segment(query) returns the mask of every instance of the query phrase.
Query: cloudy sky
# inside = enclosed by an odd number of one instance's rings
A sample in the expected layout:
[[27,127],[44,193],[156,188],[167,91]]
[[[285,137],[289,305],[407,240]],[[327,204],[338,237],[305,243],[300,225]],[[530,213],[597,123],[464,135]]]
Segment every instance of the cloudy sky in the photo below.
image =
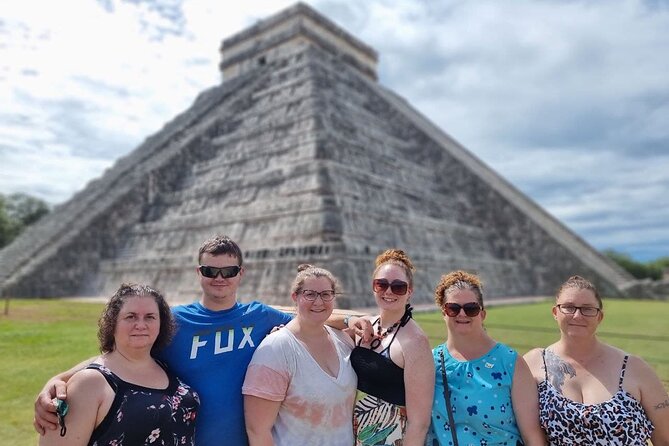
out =
[[[615,0],[467,1],[313,0],[306,2],[380,52],[379,81],[409,101],[416,108],[599,250],[612,248],[644,261],[669,254],[669,0]],[[192,103],[199,92],[219,82],[219,41],[294,2],[278,0],[166,0],[162,1],[120,0],[0,0],[0,193],[26,192],[56,204],[64,201]]]

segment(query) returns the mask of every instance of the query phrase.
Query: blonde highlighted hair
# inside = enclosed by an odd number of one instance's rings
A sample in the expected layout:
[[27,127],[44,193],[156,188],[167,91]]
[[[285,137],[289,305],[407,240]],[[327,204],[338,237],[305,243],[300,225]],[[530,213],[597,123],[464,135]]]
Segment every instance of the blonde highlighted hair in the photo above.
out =
[[291,294],[296,293],[302,289],[305,281],[309,278],[325,277],[329,280],[336,295],[340,295],[342,291],[338,280],[329,270],[309,264],[300,264],[297,268],[298,272],[291,287]]
[[483,309],[483,286],[481,281],[476,275],[461,270],[457,270],[442,276],[434,292],[435,302],[442,309],[446,300],[446,296],[451,292],[457,290],[471,290],[476,296],[478,302]]
[[597,289],[591,282],[584,278],[578,275],[573,275],[566,280],[559,288],[556,294],[556,301],[558,300],[561,294],[564,290],[573,288],[581,290],[590,290],[593,294],[597,301],[600,309],[603,309],[603,302],[601,297]]

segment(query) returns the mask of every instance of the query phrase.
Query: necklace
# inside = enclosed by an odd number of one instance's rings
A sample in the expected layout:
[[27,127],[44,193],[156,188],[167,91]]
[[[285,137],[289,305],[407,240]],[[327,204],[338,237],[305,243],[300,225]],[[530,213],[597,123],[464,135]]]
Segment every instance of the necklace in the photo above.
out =
[[399,320],[389,327],[382,333],[382,328],[380,320],[380,316],[373,324],[374,325],[378,323],[377,330],[377,335],[378,337],[373,340],[370,344],[371,349],[374,350],[381,345],[382,339],[386,338],[389,334],[393,333],[399,326],[401,322],[401,319]]

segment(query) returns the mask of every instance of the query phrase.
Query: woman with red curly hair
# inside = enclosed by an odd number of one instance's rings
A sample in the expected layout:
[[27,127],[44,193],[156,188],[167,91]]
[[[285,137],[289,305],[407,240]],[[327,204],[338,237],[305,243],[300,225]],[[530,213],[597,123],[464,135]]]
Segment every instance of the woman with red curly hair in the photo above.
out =
[[351,355],[351,362],[358,376],[358,389],[363,394],[354,407],[354,429],[356,437],[356,445],[386,445],[423,446],[430,420],[431,403],[434,385],[434,368],[427,336],[412,319],[410,301],[413,291],[413,264],[402,250],[390,249],[377,256],[373,275],[372,286],[379,314],[367,317],[373,326],[376,336],[369,344],[358,339]]
[[435,300],[442,313],[448,333],[447,341],[433,349],[433,357],[436,370],[436,379],[431,424],[427,445],[455,445],[460,444],[495,445],[545,445],[545,439],[539,424],[537,388],[526,362],[513,349],[492,339],[487,333],[483,325],[486,315],[483,303],[482,284],[477,276],[461,271],[455,271],[443,276],[435,291]]

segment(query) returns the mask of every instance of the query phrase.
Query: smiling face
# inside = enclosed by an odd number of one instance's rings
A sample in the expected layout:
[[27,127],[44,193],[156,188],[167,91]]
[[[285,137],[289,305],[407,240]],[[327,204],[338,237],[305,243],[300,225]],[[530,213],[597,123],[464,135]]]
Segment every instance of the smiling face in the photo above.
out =
[[319,293],[326,291],[333,291],[334,287],[329,278],[322,276],[316,277],[312,276],[305,279],[300,289],[290,295],[297,306],[297,316],[301,322],[323,325],[332,313],[336,299],[329,301],[325,301],[319,296],[315,298],[312,302],[303,296],[302,291],[307,290]]
[[565,314],[559,309],[557,305],[567,306],[586,307],[600,308],[599,302],[592,291],[588,289],[570,288],[566,288],[561,291],[552,310],[554,317],[558,323],[560,330],[563,335],[572,336],[587,337],[594,336],[596,330],[603,318],[603,314],[600,310],[596,316],[588,317],[582,315],[580,310],[572,314]]
[[150,349],[153,345],[160,332],[160,317],[158,305],[153,296],[133,296],[126,299],[119,312],[114,333],[114,340],[117,347],[128,348]]
[[[458,334],[476,334],[483,330],[483,322],[486,316],[486,310],[482,309],[477,316],[470,317],[466,315],[463,309],[454,317],[449,317],[442,308],[442,315],[447,326],[449,333]],[[469,303],[478,303],[477,295],[472,291],[468,289],[454,289],[447,293],[445,297],[444,304],[451,303],[455,303],[462,306]]]
[[[213,278],[204,277],[198,268],[197,273],[203,293],[203,297],[202,302],[205,307],[211,310],[217,311],[231,308],[235,304],[237,290],[244,272],[243,267],[235,277],[225,278],[220,274]],[[202,253],[200,261],[200,265],[220,268],[230,266],[235,266],[239,265],[239,260],[235,256],[226,254],[216,255],[209,253]]]
[[[409,283],[406,294],[401,295],[395,294],[389,285],[385,291],[374,291],[375,301],[380,310],[404,312],[406,304],[409,300],[413,290]],[[392,263],[386,263],[378,268],[373,278],[375,280],[385,280],[390,285],[395,281],[409,282],[405,271],[400,265]]]

